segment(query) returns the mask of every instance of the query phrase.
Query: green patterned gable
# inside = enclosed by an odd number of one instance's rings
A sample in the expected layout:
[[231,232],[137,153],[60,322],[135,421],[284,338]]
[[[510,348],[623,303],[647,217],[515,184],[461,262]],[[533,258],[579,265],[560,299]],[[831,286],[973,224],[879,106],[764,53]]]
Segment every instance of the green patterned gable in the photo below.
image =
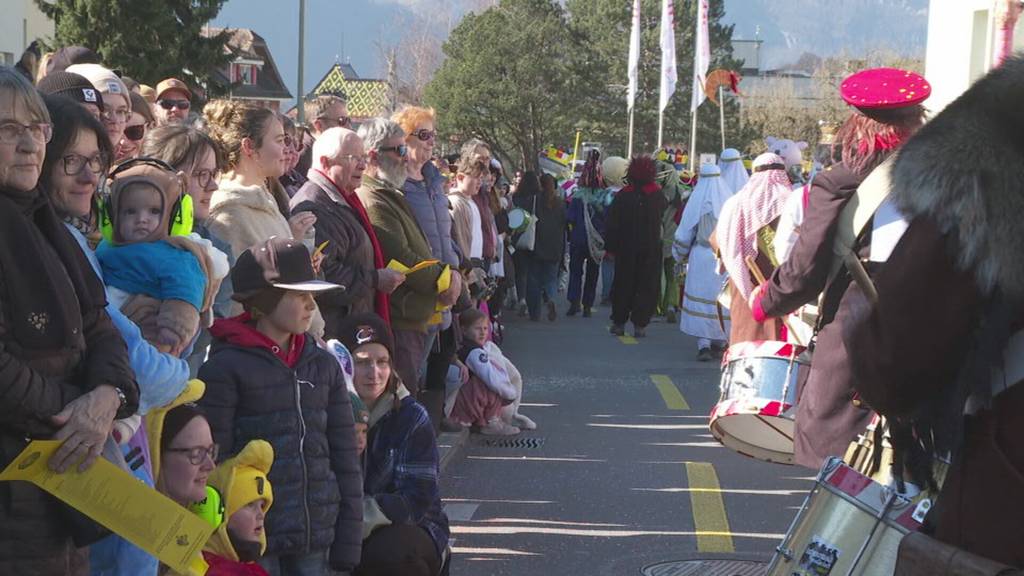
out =
[[347,98],[349,114],[355,118],[367,118],[388,115],[390,110],[389,95],[390,91],[388,83],[381,80],[359,79],[347,79],[339,64],[335,64],[325,76],[313,90],[310,96],[317,96],[325,94],[333,94],[342,95]]

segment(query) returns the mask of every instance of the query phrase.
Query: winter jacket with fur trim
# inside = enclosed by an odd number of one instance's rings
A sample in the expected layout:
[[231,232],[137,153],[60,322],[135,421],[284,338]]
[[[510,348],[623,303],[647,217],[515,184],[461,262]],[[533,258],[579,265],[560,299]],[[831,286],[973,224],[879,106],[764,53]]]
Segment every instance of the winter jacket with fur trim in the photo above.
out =
[[329,549],[332,569],[346,571],[357,566],[361,554],[362,506],[361,475],[356,449],[353,418],[348,392],[336,360],[328,353],[318,348],[309,334],[295,347],[302,346],[291,368],[267,342],[266,337],[236,317],[217,321],[211,330],[214,340],[208,361],[201,367],[198,377],[207,384],[206,393],[199,403],[208,418],[215,441],[221,446],[223,459],[234,455],[253,439],[265,439],[274,447],[275,461],[269,476],[276,497],[264,523],[268,536],[267,555],[302,554]]

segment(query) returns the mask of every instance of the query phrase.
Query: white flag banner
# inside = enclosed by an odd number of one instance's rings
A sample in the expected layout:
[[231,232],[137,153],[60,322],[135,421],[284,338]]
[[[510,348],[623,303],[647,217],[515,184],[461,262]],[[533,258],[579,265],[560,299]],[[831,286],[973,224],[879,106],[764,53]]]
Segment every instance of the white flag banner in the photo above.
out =
[[638,89],[639,64],[640,52],[640,28],[641,16],[640,7],[641,5],[640,0],[634,0],[632,18],[632,27],[630,41],[628,68],[628,75],[629,81],[627,98],[628,106],[628,110],[633,110]]
[[659,111],[664,111],[675,92],[677,81],[677,74],[674,21],[674,0],[662,0],[662,7],[660,37],[661,59],[661,76],[659,106]]
[[698,0],[698,12],[696,22],[696,41],[693,84],[691,104],[691,111],[695,111],[705,99],[704,87],[711,57],[710,50],[708,28],[708,0]]

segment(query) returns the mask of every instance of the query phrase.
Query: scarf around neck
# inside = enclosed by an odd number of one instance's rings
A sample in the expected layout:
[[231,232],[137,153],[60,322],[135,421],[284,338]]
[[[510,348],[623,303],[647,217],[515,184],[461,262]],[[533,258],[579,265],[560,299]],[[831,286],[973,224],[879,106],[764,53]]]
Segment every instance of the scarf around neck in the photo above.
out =
[[[318,169],[312,169],[309,173],[310,180],[328,192],[329,197],[336,195],[346,202],[356,214],[365,232],[368,236],[373,250],[375,269],[379,270],[385,267],[383,252],[368,215],[367,211],[355,192],[348,192],[338,185],[325,173]],[[374,308],[376,313],[384,319],[386,323],[390,326],[390,316],[389,295],[380,290],[374,289]]]

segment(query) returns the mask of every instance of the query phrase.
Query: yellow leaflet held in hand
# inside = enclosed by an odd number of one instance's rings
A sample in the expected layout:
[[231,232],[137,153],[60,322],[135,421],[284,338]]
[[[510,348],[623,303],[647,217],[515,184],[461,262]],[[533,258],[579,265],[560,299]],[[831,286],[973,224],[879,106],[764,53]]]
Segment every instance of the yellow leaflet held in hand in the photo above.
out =
[[0,475],[0,481],[25,481],[36,485],[157,558],[177,573],[193,576],[203,576],[209,568],[200,553],[215,527],[103,458],[83,474],[75,466],[60,475],[47,468],[48,461],[61,445],[59,441],[36,441],[30,443]]
[[433,259],[420,262],[411,268],[396,260],[393,259],[388,263],[387,268],[398,272],[407,275],[428,267],[439,263],[439,260]]

